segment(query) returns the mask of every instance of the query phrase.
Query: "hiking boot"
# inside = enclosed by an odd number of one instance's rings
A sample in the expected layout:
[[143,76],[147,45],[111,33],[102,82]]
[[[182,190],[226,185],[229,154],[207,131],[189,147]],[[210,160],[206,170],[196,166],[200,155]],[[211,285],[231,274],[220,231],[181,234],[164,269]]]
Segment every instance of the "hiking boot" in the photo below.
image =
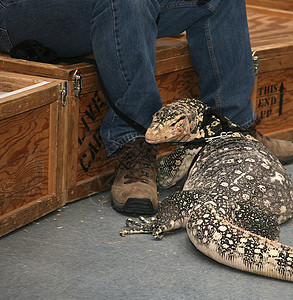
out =
[[260,142],[276,156],[280,161],[283,165],[289,164],[293,162],[293,142],[291,141],[276,139],[270,138],[263,135],[255,129],[255,125],[252,125],[249,129],[250,134]]
[[157,150],[156,146],[151,145],[145,142],[144,138],[138,138],[123,145],[123,147],[118,150],[118,161],[115,170],[115,179],[111,189],[112,199],[112,204],[113,208],[122,213],[140,215],[151,215],[155,214],[158,208],[158,199],[156,181],[156,160]]

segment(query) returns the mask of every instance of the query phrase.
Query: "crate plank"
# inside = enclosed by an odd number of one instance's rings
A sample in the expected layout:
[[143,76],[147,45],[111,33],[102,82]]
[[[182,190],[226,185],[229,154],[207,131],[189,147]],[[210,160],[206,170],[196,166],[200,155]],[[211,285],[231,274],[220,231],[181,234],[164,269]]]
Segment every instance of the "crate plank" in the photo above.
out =
[[35,108],[50,104],[56,101],[56,99],[60,98],[58,88],[55,83],[49,83],[41,87],[36,88],[32,95],[30,90],[23,92],[20,97],[18,94],[10,96],[0,99],[0,120],[6,118],[28,111]]
[[27,204],[43,197],[47,195],[48,180],[44,180],[44,181],[37,184],[28,188],[15,193],[10,195],[9,196],[4,198],[0,198],[0,216],[12,211]]
[[160,76],[156,77],[158,88],[164,104],[170,103],[176,99],[183,98],[198,98],[200,93],[198,85],[198,77],[193,68],[189,67],[189,68],[178,71],[171,72]]
[[49,130],[49,109],[47,105],[39,109],[35,109],[0,121],[0,166],[10,163],[16,159],[31,155],[34,153],[48,148]]
[[62,207],[64,205],[63,200],[53,195],[47,195],[14,210],[1,216],[0,217],[0,236],[2,236],[33,221],[34,221],[47,214],[58,208]]
[[37,152],[30,156],[25,156],[10,163],[0,167],[0,172],[1,176],[0,181],[0,199],[7,197],[12,194],[19,191],[23,190],[27,188],[43,181],[47,180],[48,176],[48,149],[44,149],[44,150]]
[[279,1],[273,0],[246,0],[246,3],[249,5],[256,5],[262,7],[272,8],[275,9],[289,11],[293,11],[293,1],[291,0],[283,0]]

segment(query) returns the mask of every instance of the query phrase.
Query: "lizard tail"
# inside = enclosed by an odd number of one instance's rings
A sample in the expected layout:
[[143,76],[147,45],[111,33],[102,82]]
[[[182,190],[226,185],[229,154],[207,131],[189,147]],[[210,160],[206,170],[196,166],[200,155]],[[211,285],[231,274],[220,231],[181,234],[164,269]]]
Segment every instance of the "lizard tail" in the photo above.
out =
[[193,212],[190,216],[186,225],[186,229],[189,237],[192,242],[199,251],[218,262],[240,270],[265,276],[284,280],[293,281],[293,247],[291,247],[250,232],[232,224],[220,216],[212,205],[205,205],[205,207]]

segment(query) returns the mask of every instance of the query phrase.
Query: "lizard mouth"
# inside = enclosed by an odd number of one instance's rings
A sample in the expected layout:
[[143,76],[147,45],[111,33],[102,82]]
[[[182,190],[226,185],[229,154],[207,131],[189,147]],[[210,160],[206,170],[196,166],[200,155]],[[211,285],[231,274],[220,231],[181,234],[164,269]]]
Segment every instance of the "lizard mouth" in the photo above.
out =
[[160,138],[156,137],[155,133],[154,135],[154,130],[153,130],[150,128],[148,128],[145,134],[145,139],[147,143],[154,144],[162,142],[163,139],[165,143],[165,139]]
[[162,141],[155,139],[154,139],[146,134],[145,136],[145,140],[147,143],[154,144],[159,143]]
[[145,138],[145,140],[147,143],[154,144],[157,142],[152,140],[151,140],[147,138]]
[[184,134],[180,134],[180,135],[176,132],[174,132],[167,137],[168,136],[155,136],[150,128],[149,128],[146,133],[145,135],[145,139],[147,143],[154,144],[163,143],[180,142],[184,142],[186,138],[190,137],[189,136],[189,135],[186,131]]

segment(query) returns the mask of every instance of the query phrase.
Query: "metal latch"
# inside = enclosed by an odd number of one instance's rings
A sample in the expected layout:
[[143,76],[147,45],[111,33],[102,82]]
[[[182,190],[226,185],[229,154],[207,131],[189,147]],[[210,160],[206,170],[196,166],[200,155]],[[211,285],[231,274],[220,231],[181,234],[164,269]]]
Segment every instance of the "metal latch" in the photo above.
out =
[[79,99],[81,94],[82,88],[82,73],[78,69],[74,72],[73,77],[73,84],[74,96]]
[[60,97],[61,102],[62,106],[65,106],[66,105],[67,97],[67,82],[65,82],[67,81],[63,82],[58,85]]
[[252,55],[254,68],[254,75],[256,76],[258,73],[260,64],[259,60],[259,56],[257,52],[258,51],[253,51]]

